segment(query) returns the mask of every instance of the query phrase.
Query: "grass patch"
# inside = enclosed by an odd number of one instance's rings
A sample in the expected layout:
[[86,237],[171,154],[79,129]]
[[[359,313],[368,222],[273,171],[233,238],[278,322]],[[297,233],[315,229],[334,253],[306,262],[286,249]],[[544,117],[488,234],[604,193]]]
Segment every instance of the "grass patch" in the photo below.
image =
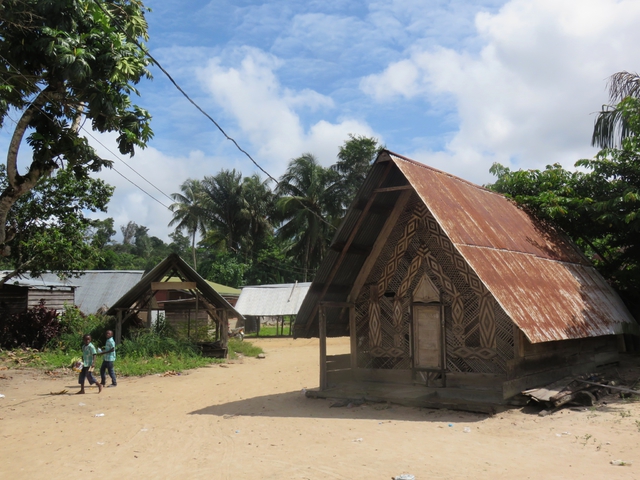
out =
[[260,331],[259,335],[254,332],[252,333],[247,333],[244,337],[257,338],[266,337],[287,336],[291,336],[291,331],[287,322],[284,327],[284,332],[283,336],[280,332],[280,327],[276,327],[275,325],[263,325],[260,327]]
[[[183,348],[178,351],[167,351],[166,348],[177,348],[176,344],[165,339],[151,338],[147,337],[130,341],[129,349],[122,349],[128,353],[119,355],[115,363],[116,376],[140,376],[164,373],[170,371],[180,372],[217,363],[225,363],[225,359],[202,357],[192,345],[182,344]],[[71,367],[73,361],[81,357],[81,350],[48,350],[41,352],[31,349],[0,352],[0,363],[8,368],[33,368],[44,371]],[[249,342],[233,339],[229,340],[229,358],[238,358],[238,354],[249,357],[255,357],[264,351],[259,347],[255,346]],[[96,362],[96,373],[98,373],[102,360],[99,356]]]
[[238,354],[249,357],[255,357],[264,352],[262,348],[258,347],[247,341],[241,341],[237,339],[231,338],[228,343],[229,358],[233,359],[238,357]]

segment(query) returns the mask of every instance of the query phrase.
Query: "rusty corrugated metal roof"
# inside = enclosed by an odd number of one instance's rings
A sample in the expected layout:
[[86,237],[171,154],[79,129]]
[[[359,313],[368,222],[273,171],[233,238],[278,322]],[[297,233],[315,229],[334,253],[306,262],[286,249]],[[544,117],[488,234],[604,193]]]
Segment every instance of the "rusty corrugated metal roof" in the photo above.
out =
[[532,343],[623,333],[637,328],[637,324],[619,297],[579,251],[564,235],[539,225],[527,214],[503,196],[446,173],[398,155],[389,153],[391,159],[403,173],[458,250],[505,311]]

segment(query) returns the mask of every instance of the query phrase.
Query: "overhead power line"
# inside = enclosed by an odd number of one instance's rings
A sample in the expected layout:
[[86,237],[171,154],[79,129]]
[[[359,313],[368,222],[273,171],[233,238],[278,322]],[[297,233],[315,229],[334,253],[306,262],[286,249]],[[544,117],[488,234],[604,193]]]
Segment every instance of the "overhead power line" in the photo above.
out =
[[[94,2],[114,23],[117,27],[127,38],[130,41],[136,45],[144,55],[148,57],[161,71],[181,94],[199,111],[216,126],[226,139],[232,142],[238,150],[242,153],[261,171],[270,179],[274,181],[277,186],[280,182],[266,170],[245,150],[241,147],[235,139],[228,135],[218,122],[193,100],[161,64],[136,38],[131,37],[119,20],[112,15],[103,5],[96,0]],[[336,230],[336,227],[305,205],[298,199],[301,206],[332,229]]]

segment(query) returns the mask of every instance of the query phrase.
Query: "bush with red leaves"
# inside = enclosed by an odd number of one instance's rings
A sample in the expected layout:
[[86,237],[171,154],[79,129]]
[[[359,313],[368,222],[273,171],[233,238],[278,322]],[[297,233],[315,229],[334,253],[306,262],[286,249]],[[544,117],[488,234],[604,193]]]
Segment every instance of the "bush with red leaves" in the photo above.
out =
[[59,335],[61,331],[61,325],[58,319],[58,315],[56,310],[46,308],[42,300],[39,305],[20,314],[7,314],[4,312],[0,312],[0,347],[5,348],[29,347],[40,350],[47,345],[48,342]]

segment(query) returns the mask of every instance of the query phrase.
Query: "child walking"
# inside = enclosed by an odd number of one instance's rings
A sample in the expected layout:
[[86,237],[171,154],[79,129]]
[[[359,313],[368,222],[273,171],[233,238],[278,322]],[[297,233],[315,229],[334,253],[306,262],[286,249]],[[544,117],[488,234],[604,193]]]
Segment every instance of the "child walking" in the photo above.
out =
[[108,371],[112,384],[108,387],[117,387],[117,382],[114,367],[114,362],[116,358],[116,346],[113,337],[113,333],[111,330],[107,330],[106,335],[107,339],[106,344],[101,355],[104,355],[100,369],[101,385],[105,387],[106,379],[106,372]]
[[97,384],[99,390],[98,393],[101,393],[103,386],[97,382],[92,373],[95,365],[95,361],[97,352],[95,347],[91,342],[91,336],[87,334],[83,336],[83,342],[84,344],[82,349],[83,353],[83,367],[79,375],[78,383],[80,384],[80,391],[76,394],[85,394],[85,388],[84,386],[85,378],[88,379],[90,385]]

